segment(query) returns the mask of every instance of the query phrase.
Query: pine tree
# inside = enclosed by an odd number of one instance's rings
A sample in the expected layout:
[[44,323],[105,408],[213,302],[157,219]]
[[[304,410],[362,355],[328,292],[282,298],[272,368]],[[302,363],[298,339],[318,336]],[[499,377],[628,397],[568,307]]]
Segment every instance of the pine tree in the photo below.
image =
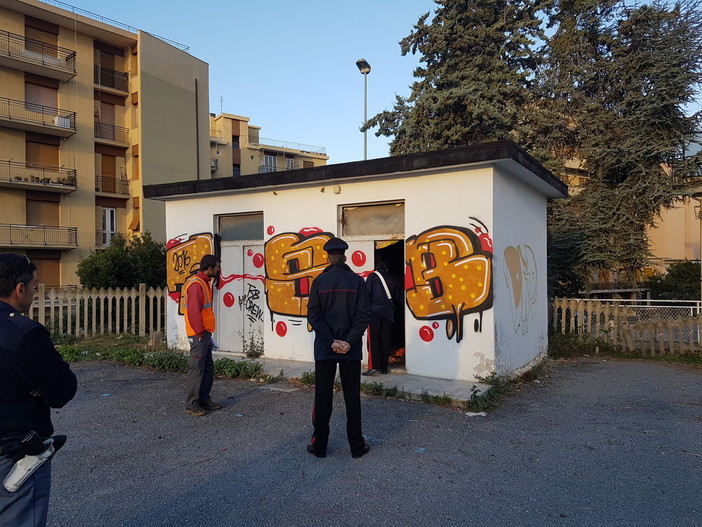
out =
[[400,42],[402,54],[419,54],[422,65],[415,70],[411,94],[408,98],[397,96],[393,110],[383,112],[370,119],[366,128],[379,127],[377,135],[393,136],[389,151],[392,155],[464,145],[506,138],[513,130],[521,108],[528,104],[530,83],[537,63],[531,47],[538,38],[542,38],[540,21],[537,16],[538,0],[436,0],[438,6],[430,22],[428,12],[420,18],[410,35]]

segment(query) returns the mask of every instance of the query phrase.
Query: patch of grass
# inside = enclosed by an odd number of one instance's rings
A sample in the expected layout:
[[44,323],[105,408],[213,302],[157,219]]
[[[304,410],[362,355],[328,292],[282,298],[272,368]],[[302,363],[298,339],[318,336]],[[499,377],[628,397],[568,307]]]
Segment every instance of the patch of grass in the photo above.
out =
[[485,377],[477,377],[478,381],[490,385],[490,388],[484,393],[475,386],[472,387],[470,398],[462,404],[466,411],[480,412],[494,409],[505,396],[509,394],[520,381],[520,379],[528,380],[535,380],[535,374],[530,371],[517,378],[510,378],[498,375],[494,372]]
[[286,378],[284,374],[284,369],[281,369],[278,375],[265,375],[264,379],[266,383],[272,384],[274,383],[283,382],[287,379]]
[[256,359],[261,357],[264,353],[264,343],[263,338],[260,334],[252,333],[249,336],[248,340],[244,340],[243,345],[243,352],[246,357],[250,359]]
[[144,366],[164,371],[176,373],[183,373],[188,371],[189,359],[179,352],[173,351],[160,351],[147,354],[144,355],[143,366]]
[[215,374],[231,378],[252,379],[258,379],[263,377],[263,366],[257,362],[249,360],[245,360],[239,361],[226,358],[222,358],[215,361],[214,366]]
[[427,403],[442,406],[451,406],[453,403],[453,399],[445,394],[441,395],[441,396],[429,394],[426,390],[422,390],[420,397],[420,401]]
[[383,383],[377,382],[370,382],[372,383],[363,382],[360,387],[360,391],[365,395],[376,396],[381,396],[385,394],[384,386]]
[[307,371],[302,373],[299,379],[299,382],[304,385],[310,386],[314,386],[315,384],[315,372],[313,371]]

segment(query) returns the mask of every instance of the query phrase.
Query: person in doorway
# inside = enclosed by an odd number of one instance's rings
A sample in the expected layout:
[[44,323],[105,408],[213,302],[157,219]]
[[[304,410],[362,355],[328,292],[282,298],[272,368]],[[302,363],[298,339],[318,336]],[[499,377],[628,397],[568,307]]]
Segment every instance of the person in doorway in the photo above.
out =
[[[46,525],[51,483],[51,455],[65,442],[65,436],[50,437],[54,431],[50,408],[61,408],[73,398],[77,389],[76,376],[54,347],[49,332],[43,325],[23,315],[30,313],[38,283],[36,268],[26,256],[14,254],[0,254],[0,481],[5,482],[0,488],[0,527],[34,527]],[[23,466],[30,466],[28,455],[47,460],[39,464],[35,458],[33,465],[37,469],[24,481],[6,476],[22,473],[12,470],[17,460],[24,459]]]
[[313,281],[309,296],[307,320],[315,332],[314,345],[315,373],[315,396],[312,420],[314,428],[311,442],[307,447],[308,452],[320,458],[326,457],[329,437],[329,424],[332,412],[333,390],[338,365],[345,402],[347,422],[347,437],[353,458],[360,458],[370,450],[362,434],[360,392],[360,382],[362,351],[362,337],[370,317],[369,300],[363,279],[354,273],[346,263],[345,252],[349,245],[340,238],[332,238],[324,246],[330,265]]
[[376,372],[383,374],[388,374],[388,364],[391,350],[397,298],[399,298],[398,288],[389,275],[387,263],[381,260],[377,262],[375,271],[369,275],[366,281],[366,288],[370,297],[371,313],[368,336],[370,361],[368,370],[362,375],[372,375]]
[[210,393],[213,385],[214,373],[214,363],[212,355],[213,345],[212,335],[216,326],[213,306],[212,279],[218,276],[220,271],[220,261],[216,256],[209,254],[204,256],[200,262],[198,273],[187,280],[183,288],[185,296],[184,302],[186,331],[190,347],[189,367],[186,379],[186,402],[185,413],[196,416],[205,416],[208,410],[222,409],[221,405],[212,401]]

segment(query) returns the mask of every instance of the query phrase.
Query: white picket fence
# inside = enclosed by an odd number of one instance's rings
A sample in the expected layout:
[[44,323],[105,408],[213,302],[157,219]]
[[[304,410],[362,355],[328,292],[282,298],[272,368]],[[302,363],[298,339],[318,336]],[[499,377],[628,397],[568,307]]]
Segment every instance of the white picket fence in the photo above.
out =
[[551,306],[551,332],[584,335],[602,340],[630,351],[651,355],[693,353],[702,351],[700,339],[700,329],[702,325],[701,305],[699,301],[663,301],[641,300],[637,301],[625,300],[604,300],[555,298]]
[[86,289],[78,287],[58,288],[47,288],[40,283],[30,316],[34,319],[46,326],[49,330],[61,334],[83,337],[105,334],[131,334],[145,336],[155,332],[164,332],[166,311],[167,288],[146,288],[145,283],[134,289]]

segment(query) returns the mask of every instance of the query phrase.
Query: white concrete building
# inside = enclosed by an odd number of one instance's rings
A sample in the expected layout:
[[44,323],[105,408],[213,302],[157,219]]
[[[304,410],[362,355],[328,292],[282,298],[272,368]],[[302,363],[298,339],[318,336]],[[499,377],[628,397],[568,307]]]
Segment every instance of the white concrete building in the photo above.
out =
[[215,295],[218,328],[215,337],[221,349],[238,352],[252,339],[263,342],[266,357],[311,361],[313,336],[306,323],[307,294],[312,281],[327,265],[322,245],[335,235],[349,242],[348,264],[363,277],[372,271],[377,258],[385,259],[405,289],[404,322],[405,367],[409,373],[440,378],[470,380],[496,372],[503,375],[522,368],[547,351],[546,233],[546,200],[567,196],[567,187],[510,140],[454,149],[235,178],[162,184],[144,187],[146,197],[165,201],[168,244],[169,286],[173,300],[168,311],[168,343],[187,349],[179,298],[180,288],[204,253],[216,253],[222,258],[222,276]]

